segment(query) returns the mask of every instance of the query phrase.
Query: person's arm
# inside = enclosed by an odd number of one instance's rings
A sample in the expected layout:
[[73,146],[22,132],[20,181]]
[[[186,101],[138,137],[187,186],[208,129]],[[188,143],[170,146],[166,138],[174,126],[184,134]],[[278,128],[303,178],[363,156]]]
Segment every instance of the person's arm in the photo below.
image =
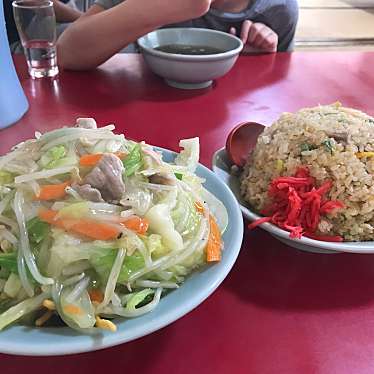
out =
[[58,40],[58,56],[59,64],[62,68],[80,70],[95,68],[127,45],[149,32],[162,26],[162,25],[199,17],[207,12],[212,0],[128,0],[110,9],[104,11],[102,7],[95,5],[85,14],[65,30]]
[[81,12],[76,9],[72,8],[67,5],[66,5],[59,0],[52,0],[56,17],[57,22],[64,23],[73,22],[77,20],[82,14]]

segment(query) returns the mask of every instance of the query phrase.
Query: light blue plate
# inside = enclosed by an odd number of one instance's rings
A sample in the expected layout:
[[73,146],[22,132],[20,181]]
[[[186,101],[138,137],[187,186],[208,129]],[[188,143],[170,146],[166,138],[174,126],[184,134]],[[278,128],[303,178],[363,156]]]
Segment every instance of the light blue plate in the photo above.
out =
[[[0,352],[9,354],[42,356],[47,355],[63,355],[91,351],[113,346],[133,340],[158,330],[180,318],[192,310],[212,294],[228,274],[236,259],[240,250],[243,234],[243,224],[241,212],[234,196],[228,187],[211,171],[204,166],[198,165],[197,174],[206,180],[205,187],[224,203],[228,211],[229,223],[226,231],[223,236],[225,247],[221,262],[210,266],[193,275],[178,289],[165,296],[154,311],[143,316],[132,319],[115,319],[118,329],[116,333],[104,332],[100,335],[95,337],[78,334],[69,328],[37,328],[14,325],[0,333]],[[172,161],[176,154],[161,148],[165,161]]]
[[[259,226],[276,238],[287,245],[303,251],[318,253],[326,253],[334,254],[343,252],[352,253],[366,253],[364,254],[374,253],[374,241],[360,242],[345,242],[337,243],[314,240],[309,238],[303,237],[300,239],[291,239],[288,232],[270,223],[264,223]],[[232,165],[228,159],[225,148],[222,148],[213,154],[212,166],[214,172],[231,190],[237,199],[244,217],[251,221],[254,221],[262,217],[251,210],[251,207],[245,202],[243,200],[240,194],[240,185],[238,177],[231,174],[230,170]]]

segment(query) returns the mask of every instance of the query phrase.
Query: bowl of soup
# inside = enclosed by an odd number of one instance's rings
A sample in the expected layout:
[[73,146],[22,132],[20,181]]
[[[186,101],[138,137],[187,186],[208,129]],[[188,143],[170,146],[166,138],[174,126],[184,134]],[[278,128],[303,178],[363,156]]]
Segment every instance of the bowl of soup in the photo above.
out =
[[166,83],[173,87],[187,89],[199,89],[209,87],[214,80],[226,74],[234,65],[243,47],[242,41],[237,37],[227,33],[209,29],[187,28],[168,28],[154,31],[138,39],[138,44],[146,62],[150,69],[156,74],[165,79]]

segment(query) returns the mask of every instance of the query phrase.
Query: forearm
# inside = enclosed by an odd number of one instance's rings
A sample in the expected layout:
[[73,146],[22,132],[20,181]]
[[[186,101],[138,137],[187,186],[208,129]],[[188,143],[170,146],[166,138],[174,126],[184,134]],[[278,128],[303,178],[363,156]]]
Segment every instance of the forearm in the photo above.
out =
[[126,0],[118,6],[87,17],[83,17],[69,27],[61,36],[58,41],[59,64],[64,68],[79,70],[90,69],[99,65],[126,46],[141,36],[162,25],[162,19],[156,15],[152,14],[146,4],[148,0]]
[[66,5],[60,1],[58,0],[53,0],[54,9],[56,17],[57,22],[63,23],[72,22],[76,21],[82,14],[81,12]]
[[199,17],[207,12],[212,0],[167,0],[128,0],[104,12],[98,5],[93,6],[89,11],[70,26],[59,38],[58,45],[59,64],[64,68],[79,70],[90,69],[99,65],[126,46],[151,31],[163,25]]

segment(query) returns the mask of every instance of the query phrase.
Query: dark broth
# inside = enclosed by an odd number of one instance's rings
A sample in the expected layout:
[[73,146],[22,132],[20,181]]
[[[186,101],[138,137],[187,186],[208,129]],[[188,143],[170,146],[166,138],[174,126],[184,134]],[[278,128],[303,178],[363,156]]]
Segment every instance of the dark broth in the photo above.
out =
[[186,55],[210,55],[222,53],[225,51],[214,47],[201,45],[195,45],[175,44],[170,44],[166,45],[163,45],[155,48],[155,50],[161,51],[167,53]]

